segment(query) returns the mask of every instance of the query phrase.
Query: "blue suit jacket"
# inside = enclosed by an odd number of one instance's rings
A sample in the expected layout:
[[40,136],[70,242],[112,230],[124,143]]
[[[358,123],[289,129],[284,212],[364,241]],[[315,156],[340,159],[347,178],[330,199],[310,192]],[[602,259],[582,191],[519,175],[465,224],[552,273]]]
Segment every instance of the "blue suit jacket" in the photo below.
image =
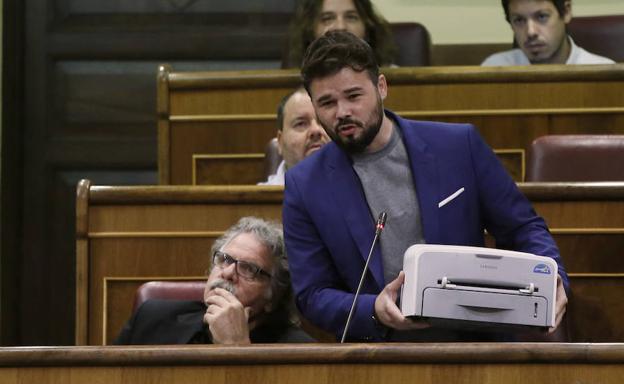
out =
[[[482,140],[472,125],[409,121],[386,111],[386,115],[398,123],[409,158],[419,202],[423,232],[426,243],[456,245],[484,246],[484,228],[495,237],[497,247],[553,257],[559,265],[559,272],[567,288],[567,276],[561,262],[558,250],[542,218],[537,215],[500,163],[493,152]],[[351,158],[334,143],[330,143],[286,173],[283,215],[284,232],[293,286],[298,306],[304,317],[325,330],[341,335],[374,235],[374,223],[360,181],[352,167]],[[380,249],[376,246],[349,331],[351,339],[382,340],[382,335],[372,318],[375,298],[385,285]],[[439,209],[438,204],[463,187],[465,191]],[[388,225],[392,225],[392,217],[388,217]]]

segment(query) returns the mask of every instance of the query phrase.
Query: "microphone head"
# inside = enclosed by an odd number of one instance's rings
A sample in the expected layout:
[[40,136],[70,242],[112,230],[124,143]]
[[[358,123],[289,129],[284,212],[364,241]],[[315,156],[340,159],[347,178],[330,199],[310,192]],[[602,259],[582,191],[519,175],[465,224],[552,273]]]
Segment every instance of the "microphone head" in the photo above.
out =
[[378,220],[382,225],[386,225],[385,224],[387,218],[387,215],[385,211],[382,211],[379,215]]
[[386,212],[384,211],[383,211],[379,214],[376,226],[376,230],[379,231],[381,231],[384,227],[386,222],[387,216]]

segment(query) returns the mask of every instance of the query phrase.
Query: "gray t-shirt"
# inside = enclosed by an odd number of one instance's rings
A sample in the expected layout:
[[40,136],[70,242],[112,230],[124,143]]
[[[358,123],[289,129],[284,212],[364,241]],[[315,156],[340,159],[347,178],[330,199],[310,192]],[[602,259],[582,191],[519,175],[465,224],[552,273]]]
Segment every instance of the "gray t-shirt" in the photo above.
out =
[[418,199],[408,156],[398,128],[393,124],[393,132],[390,142],[382,149],[374,153],[353,155],[353,168],[359,177],[363,187],[368,206],[374,219],[384,210],[387,214],[387,220],[385,228],[380,237],[380,243],[384,273],[385,284],[395,279],[403,268],[403,258],[405,250],[413,244],[424,243]]

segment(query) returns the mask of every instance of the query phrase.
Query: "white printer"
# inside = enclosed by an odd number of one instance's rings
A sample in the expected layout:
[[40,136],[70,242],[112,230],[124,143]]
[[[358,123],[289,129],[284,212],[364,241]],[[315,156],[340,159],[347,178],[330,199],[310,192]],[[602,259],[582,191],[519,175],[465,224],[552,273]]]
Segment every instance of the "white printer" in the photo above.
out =
[[436,319],[464,320],[465,321],[548,327],[554,326],[555,315],[556,286],[558,270],[556,262],[551,258],[519,252],[477,247],[418,244],[407,249],[404,256],[405,281],[401,293],[401,310],[403,315]]

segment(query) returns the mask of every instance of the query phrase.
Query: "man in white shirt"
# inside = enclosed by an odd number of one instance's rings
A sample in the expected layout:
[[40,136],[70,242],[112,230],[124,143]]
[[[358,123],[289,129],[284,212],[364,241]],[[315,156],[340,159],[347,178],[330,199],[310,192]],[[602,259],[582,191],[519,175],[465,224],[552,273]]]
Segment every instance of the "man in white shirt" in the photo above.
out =
[[286,170],[292,167],[306,157],[315,152],[328,142],[329,138],[317,121],[315,112],[310,98],[303,87],[298,89],[284,97],[278,106],[277,115],[277,124],[278,128],[277,135],[279,153],[283,158],[275,174],[269,176],[267,181],[259,184],[264,185],[284,185],[284,177]]
[[485,66],[497,66],[543,64],[611,64],[615,62],[611,59],[593,54],[576,45],[566,31],[566,25],[572,20],[571,0],[501,0],[508,21],[513,31],[515,40],[519,48],[491,55],[481,64]]

